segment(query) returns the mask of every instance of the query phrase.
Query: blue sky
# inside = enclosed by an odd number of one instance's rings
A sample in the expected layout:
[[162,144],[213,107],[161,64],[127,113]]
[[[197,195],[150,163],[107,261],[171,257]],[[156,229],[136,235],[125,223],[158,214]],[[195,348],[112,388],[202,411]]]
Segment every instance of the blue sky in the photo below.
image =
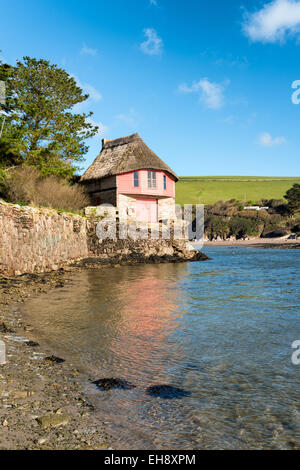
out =
[[1,33],[0,47],[3,59],[12,63],[26,55],[45,58],[65,68],[91,96],[78,110],[94,112],[93,121],[100,123],[101,133],[88,142],[90,147],[85,166],[89,165],[100,151],[102,137],[114,139],[137,131],[148,145],[180,175],[255,175],[300,176],[300,105],[292,103],[292,83],[300,78],[300,1],[292,0],[261,1],[257,0],[206,1],[194,0],[70,0],[58,1],[16,0],[12,2],[1,1]]

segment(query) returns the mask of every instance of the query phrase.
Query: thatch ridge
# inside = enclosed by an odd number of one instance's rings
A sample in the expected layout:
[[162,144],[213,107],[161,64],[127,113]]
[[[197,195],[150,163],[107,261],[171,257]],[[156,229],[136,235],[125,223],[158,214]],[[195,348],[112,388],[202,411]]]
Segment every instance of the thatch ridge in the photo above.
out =
[[144,169],[165,171],[178,182],[178,177],[169,166],[162,161],[145,143],[137,133],[134,134],[105,142],[101,151],[94,161],[81,178],[80,181],[84,183],[91,181],[132,171]]

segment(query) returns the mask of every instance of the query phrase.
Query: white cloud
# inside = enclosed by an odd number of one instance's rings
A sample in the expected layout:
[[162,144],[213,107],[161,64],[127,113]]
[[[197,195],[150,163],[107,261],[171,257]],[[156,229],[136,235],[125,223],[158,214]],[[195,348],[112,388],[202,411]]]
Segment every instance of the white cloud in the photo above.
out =
[[96,90],[92,85],[85,83],[87,84],[83,84],[82,87],[89,95],[92,100],[96,101],[100,101],[102,98],[102,97],[101,93]]
[[259,142],[262,146],[266,147],[270,147],[277,146],[281,145],[287,142],[284,136],[276,137],[272,138],[272,136],[267,132],[263,133],[259,136]]
[[94,101],[100,101],[102,98],[102,94],[91,85],[87,83],[82,83],[75,75],[71,75],[74,79],[79,87],[83,89],[84,92],[89,94],[89,99],[91,99]]
[[219,122],[222,122],[226,124],[233,124],[236,120],[236,116],[232,115],[231,115],[229,116],[228,116],[220,120],[222,121]]
[[97,138],[102,138],[108,131],[108,127],[103,124],[102,122],[98,122],[91,118],[88,118],[85,120],[94,126],[98,126],[98,131],[96,135],[94,136]]
[[86,55],[95,56],[97,55],[97,49],[95,49],[87,47],[85,43],[84,43],[80,51],[81,56],[82,55]]
[[151,28],[147,28],[143,30],[146,40],[140,44],[142,52],[148,55],[159,55],[162,53],[163,43],[162,39],[159,37],[155,29]]
[[207,78],[201,78],[198,82],[194,82],[190,87],[185,84],[179,85],[179,91],[186,93],[198,93],[200,99],[208,108],[212,109],[216,109],[221,108],[224,104],[224,88],[229,82],[225,82],[225,84],[221,84],[209,81]]
[[136,127],[138,124],[139,118],[138,113],[133,109],[135,108],[131,108],[128,114],[118,114],[116,117],[117,120],[122,122],[128,126]]
[[243,26],[244,33],[253,41],[259,41],[267,43],[283,42],[287,36],[298,36],[300,32],[300,1],[292,0],[274,0],[267,3],[259,10],[253,13],[246,13]]

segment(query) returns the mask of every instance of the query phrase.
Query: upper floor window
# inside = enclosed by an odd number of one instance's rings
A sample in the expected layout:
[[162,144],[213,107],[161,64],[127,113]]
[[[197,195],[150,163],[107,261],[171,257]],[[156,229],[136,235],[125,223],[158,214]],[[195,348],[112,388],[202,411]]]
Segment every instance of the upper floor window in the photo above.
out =
[[139,174],[136,170],[134,173],[134,187],[139,187]]
[[156,172],[154,171],[148,171],[148,188],[156,188]]
[[164,190],[168,189],[167,188],[167,180],[166,175],[163,176],[163,180]]

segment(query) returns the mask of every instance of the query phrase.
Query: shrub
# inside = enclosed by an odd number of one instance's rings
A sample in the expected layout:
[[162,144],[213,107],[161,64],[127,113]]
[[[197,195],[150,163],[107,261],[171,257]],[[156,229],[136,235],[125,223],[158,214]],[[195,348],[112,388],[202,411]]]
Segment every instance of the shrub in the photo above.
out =
[[299,223],[295,225],[294,226],[291,231],[294,233],[300,233],[300,223]]
[[5,195],[5,190],[6,176],[4,170],[0,169],[0,198],[4,197]]
[[300,184],[294,184],[286,193],[284,197],[288,202],[288,207],[291,213],[293,214],[296,210],[300,209]]
[[230,231],[231,235],[235,235],[237,239],[243,238],[246,236],[254,236],[259,234],[261,230],[261,223],[257,219],[245,218],[237,216],[232,217],[232,218],[229,223]]
[[37,186],[40,176],[39,172],[33,168],[19,167],[19,168],[10,170],[9,172],[6,172],[6,176],[4,184],[4,190],[5,198],[10,202],[17,203],[34,204],[35,198],[36,198]]
[[82,209],[90,203],[87,195],[82,188],[82,187],[76,184],[72,186],[62,182],[53,176],[42,179],[38,184],[37,189],[38,189],[36,197],[36,205],[50,207],[60,210],[64,210],[77,211]]
[[222,237],[220,238],[226,239],[228,236],[230,230],[228,225],[226,221],[220,217],[216,216],[208,216],[205,221],[205,232],[209,239],[211,240],[217,237]]
[[269,213],[272,214],[278,214],[284,217],[289,215],[290,212],[287,203],[280,199],[272,199],[268,200],[263,200],[264,205],[269,207]]
[[75,211],[79,211],[89,204],[89,199],[82,187],[77,184],[71,185],[65,181],[53,176],[43,177],[36,169],[28,167],[20,167],[10,171],[6,178],[5,185],[5,197],[9,202],[18,203],[26,203],[24,204],[53,208],[58,210]]
[[284,222],[284,218],[283,218],[279,215],[271,215],[268,220],[268,223],[271,225],[278,225],[283,222]]
[[269,200],[264,200],[262,201],[264,206],[267,206],[272,209],[276,209],[276,208],[281,206],[285,202],[281,199],[271,199]]

